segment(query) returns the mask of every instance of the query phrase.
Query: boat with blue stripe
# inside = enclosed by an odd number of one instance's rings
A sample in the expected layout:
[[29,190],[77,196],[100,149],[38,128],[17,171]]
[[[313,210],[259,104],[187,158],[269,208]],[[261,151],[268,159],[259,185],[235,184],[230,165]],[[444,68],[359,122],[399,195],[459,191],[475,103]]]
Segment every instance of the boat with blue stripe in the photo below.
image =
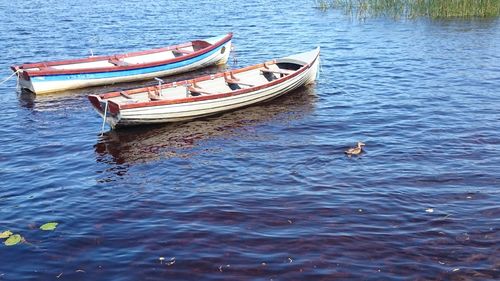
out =
[[190,71],[212,65],[225,64],[230,56],[232,33],[226,35],[199,40],[194,40],[190,42],[162,48],[107,56],[92,56],[87,58],[22,64],[10,66],[17,75],[21,88],[37,94],[47,93],[94,86],[151,79],[157,77],[172,75]]

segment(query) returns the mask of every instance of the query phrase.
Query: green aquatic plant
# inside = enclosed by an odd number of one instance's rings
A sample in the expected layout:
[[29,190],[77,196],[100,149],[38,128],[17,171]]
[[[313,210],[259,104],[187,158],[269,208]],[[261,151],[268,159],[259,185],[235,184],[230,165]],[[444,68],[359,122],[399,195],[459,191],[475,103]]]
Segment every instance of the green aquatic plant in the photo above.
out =
[[402,17],[407,18],[412,18],[424,16],[434,18],[460,18],[483,17],[498,17],[500,14],[500,0],[315,0],[315,6],[321,10],[334,9],[340,9],[352,15],[356,14],[360,17],[375,16],[388,16],[396,18]]
[[23,238],[22,236],[18,234],[14,234],[14,235],[9,236],[7,240],[3,243],[7,246],[12,246],[17,244],[21,242],[22,242]]
[[8,231],[5,231],[1,233],[0,234],[0,239],[4,239],[9,237],[13,234],[10,230],[6,230]]
[[56,226],[57,228],[58,223],[56,222],[48,222],[50,223],[46,223],[41,226],[40,225],[40,229],[46,231],[50,231],[55,230]]

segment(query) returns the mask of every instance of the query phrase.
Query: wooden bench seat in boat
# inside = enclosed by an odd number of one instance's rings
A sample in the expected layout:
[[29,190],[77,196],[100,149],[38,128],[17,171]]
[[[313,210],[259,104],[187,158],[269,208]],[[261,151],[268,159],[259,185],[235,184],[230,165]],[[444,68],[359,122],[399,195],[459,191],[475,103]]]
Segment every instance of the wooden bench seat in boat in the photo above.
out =
[[279,69],[274,70],[272,69],[266,68],[264,69],[260,69],[261,72],[266,73],[280,74],[284,75],[288,75],[294,72],[295,71]]
[[239,78],[235,77],[233,73],[231,72],[229,72],[227,76],[227,74],[224,74],[224,78],[226,83],[229,84],[233,84],[245,86],[249,87],[253,87],[256,85],[251,83],[246,82],[242,82]]
[[120,91],[120,95],[127,99],[133,99],[133,97],[129,95],[122,91]]
[[174,49],[171,51],[176,52],[182,54],[190,54],[194,52],[195,51],[180,49]]
[[126,66],[130,65],[130,64],[124,61],[117,58],[112,58],[108,60],[108,62],[114,64],[116,66]]
[[254,87],[255,85],[248,83],[242,82],[238,79],[239,80],[228,78],[226,78],[225,81],[230,84],[236,84],[245,86],[250,87]]
[[43,70],[57,70],[59,69],[52,66],[49,66],[45,64],[43,64],[43,66],[38,68],[38,69]]
[[191,86],[192,87],[188,87],[187,90],[188,90],[190,94],[194,93],[202,95],[212,95],[217,93],[212,92],[208,92],[204,90],[198,89]]

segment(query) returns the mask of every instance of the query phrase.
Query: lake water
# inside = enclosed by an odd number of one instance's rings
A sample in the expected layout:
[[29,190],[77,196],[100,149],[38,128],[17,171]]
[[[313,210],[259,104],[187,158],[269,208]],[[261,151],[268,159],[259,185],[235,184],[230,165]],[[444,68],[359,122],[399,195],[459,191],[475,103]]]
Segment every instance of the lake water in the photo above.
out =
[[[155,81],[95,88],[38,97],[17,93],[14,79],[0,86],[0,231],[9,230],[22,235],[27,242],[9,247],[0,244],[0,280],[496,280],[500,279],[500,20],[430,20],[354,19],[335,11],[320,12],[308,1],[195,1],[109,1],[30,0],[0,2],[0,77],[11,75],[8,66],[25,62],[78,57],[119,52],[146,49],[233,32],[238,64],[229,63],[231,69],[311,49],[318,45],[322,48],[322,67],[319,81],[272,102],[188,123],[109,131],[100,136],[101,120],[85,98],[89,94],[147,84]],[[342,152],[359,141],[366,142],[366,154],[348,159]],[[55,231],[41,231],[37,227],[51,221],[59,223]],[[181,76],[189,77],[221,70],[213,68]]]

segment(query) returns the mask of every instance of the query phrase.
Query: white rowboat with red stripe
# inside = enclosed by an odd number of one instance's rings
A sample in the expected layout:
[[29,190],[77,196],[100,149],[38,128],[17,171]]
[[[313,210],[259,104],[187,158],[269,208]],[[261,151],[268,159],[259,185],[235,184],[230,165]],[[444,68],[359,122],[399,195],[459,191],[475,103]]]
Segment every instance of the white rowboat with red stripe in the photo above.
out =
[[11,66],[12,70],[17,74],[20,87],[38,94],[102,85],[143,80],[186,72],[211,65],[226,64],[230,53],[232,33],[226,35],[200,40],[196,40],[186,43],[168,47],[143,51],[107,56],[95,56],[79,59],[32,63]]
[[189,80],[184,80],[156,86],[145,87],[118,92],[112,92],[99,95],[90,95],[89,99],[96,110],[112,128],[148,124],[184,121],[232,110],[269,100],[278,97],[304,85],[314,82],[318,73],[320,49],[318,46],[315,50],[298,54],[235,70],[205,76]]

